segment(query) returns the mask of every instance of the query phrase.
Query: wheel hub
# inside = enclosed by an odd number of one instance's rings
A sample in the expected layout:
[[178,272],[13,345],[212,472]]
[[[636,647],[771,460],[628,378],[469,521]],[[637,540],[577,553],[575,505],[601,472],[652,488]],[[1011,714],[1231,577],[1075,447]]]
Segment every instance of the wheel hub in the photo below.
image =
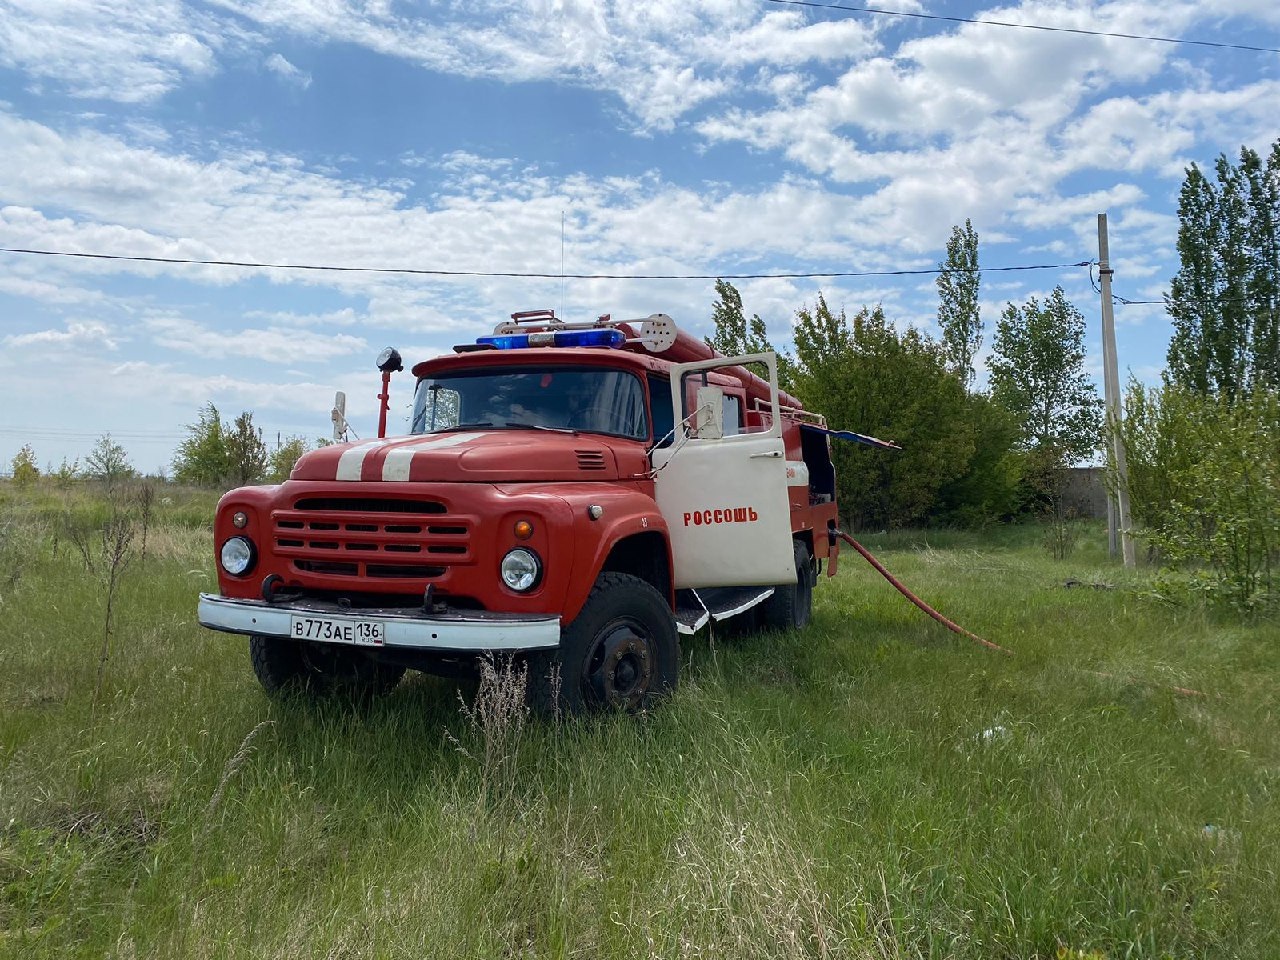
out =
[[599,705],[629,710],[638,708],[649,690],[653,666],[652,644],[650,638],[636,626],[628,623],[616,625],[604,632],[587,663],[584,678],[591,695]]

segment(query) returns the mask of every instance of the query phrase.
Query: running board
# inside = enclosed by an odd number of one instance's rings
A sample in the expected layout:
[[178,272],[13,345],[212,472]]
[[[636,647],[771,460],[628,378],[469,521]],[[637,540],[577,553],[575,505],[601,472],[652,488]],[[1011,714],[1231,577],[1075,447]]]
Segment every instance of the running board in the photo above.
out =
[[775,587],[714,587],[677,590],[675,618],[678,631],[685,635],[694,634],[711,620],[721,621],[745,612],[765,601],[774,594]]

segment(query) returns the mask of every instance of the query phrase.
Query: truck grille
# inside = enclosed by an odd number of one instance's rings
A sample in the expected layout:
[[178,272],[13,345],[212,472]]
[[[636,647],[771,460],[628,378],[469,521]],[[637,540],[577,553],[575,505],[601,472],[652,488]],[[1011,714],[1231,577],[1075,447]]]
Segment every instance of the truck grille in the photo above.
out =
[[433,501],[338,497],[299,499],[292,508],[272,511],[274,550],[278,556],[289,559],[297,572],[334,577],[391,580],[430,580],[443,576],[451,565],[471,563],[469,518],[448,515],[444,504]]

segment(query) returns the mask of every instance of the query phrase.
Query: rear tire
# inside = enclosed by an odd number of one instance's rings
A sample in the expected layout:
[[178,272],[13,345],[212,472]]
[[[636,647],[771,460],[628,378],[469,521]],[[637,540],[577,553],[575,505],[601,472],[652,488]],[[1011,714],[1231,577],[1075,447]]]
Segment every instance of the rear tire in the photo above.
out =
[[534,655],[529,660],[529,700],[536,711],[543,714],[562,712],[573,714],[597,710],[616,710],[633,713],[651,708],[656,701],[671,694],[676,689],[680,654],[678,637],[672,612],[666,599],[650,583],[630,574],[601,573],[579,615],[563,630],[559,649]]
[[405,672],[404,667],[380,663],[359,650],[270,636],[252,635],[248,640],[254,673],[269,696],[279,698],[291,692],[300,692],[317,699],[336,696],[354,699],[365,699],[386,694],[399,682]]
[[783,630],[802,629],[810,623],[812,611],[812,594],[816,577],[808,545],[796,538],[793,542],[793,552],[797,577],[797,583],[777,586],[773,595],[763,606],[762,616],[764,625],[769,628]]

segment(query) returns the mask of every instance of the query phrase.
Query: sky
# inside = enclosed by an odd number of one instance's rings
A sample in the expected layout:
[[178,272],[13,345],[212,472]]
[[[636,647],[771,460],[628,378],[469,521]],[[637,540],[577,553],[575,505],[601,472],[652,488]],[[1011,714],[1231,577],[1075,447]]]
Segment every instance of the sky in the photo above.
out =
[[[1158,300],[1176,269],[1177,195],[1186,165],[1269,145],[1280,135],[1280,54],[864,14],[759,0],[146,0],[0,0],[0,247],[148,257],[492,272],[647,274],[813,273],[931,269],[941,262],[952,226],[970,219],[980,235],[982,267],[1069,263],[1097,258],[1096,214],[1107,212],[1117,295]],[[42,466],[82,457],[109,431],[143,472],[164,468],[203,404],[212,400],[227,419],[248,408],[267,438],[328,435],[334,391],[348,394],[348,416],[360,437],[376,432],[377,352],[395,344],[410,365],[485,333],[515,310],[552,308],[569,320],[667,313],[693,333],[709,333],[714,281],[457,278],[141,263],[0,253],[0,471],[29,442]],[[989,5],[958,0],[895,0],[892,10],[1280,48],[1280,5],[1273,0],[1101,0]],[[932,276],[740,280],[746,312],[761,314],[775,343],[787,346],[795,313],[819,295],[851,312],[880,302],[894,323],[936,333],[937,294]],[[1003,305],[1062,287],[1088,320],[1089,370],[1101,378],[1099,301],[1086,268],[984,274],[981,291],[987,343]],[[1159,378],[1171,329],[1160,305],[1116,307],[1119,365],[1147,382]],[[392,429],[402,428],[412,385],[406,373],[393,382]]]

